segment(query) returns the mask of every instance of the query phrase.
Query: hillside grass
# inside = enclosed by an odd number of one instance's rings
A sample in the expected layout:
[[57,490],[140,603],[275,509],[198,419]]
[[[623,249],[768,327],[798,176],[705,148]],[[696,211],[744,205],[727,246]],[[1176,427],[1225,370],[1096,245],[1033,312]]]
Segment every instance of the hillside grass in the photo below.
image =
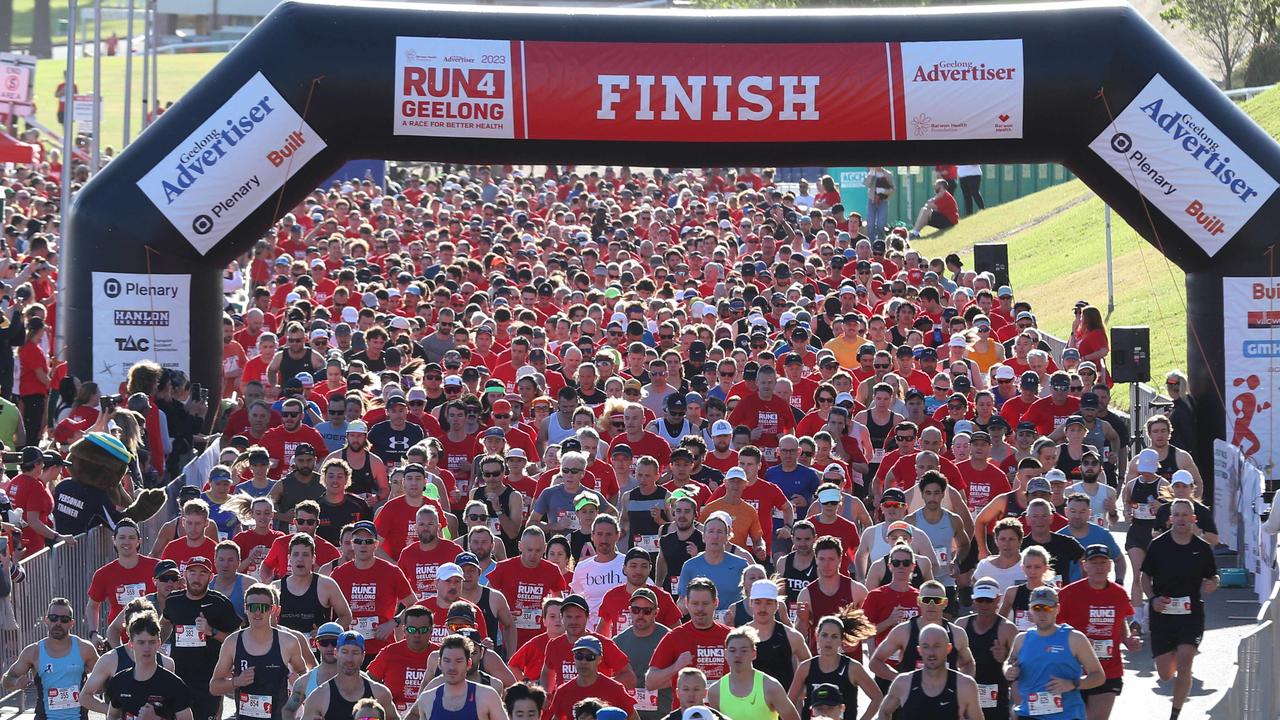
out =
[[[1145,325],[1150,327],[1152,376],[1158,378],[1170,369],[1186,367],[1188,341],[1186,319],[1184,273],[1116,214],[1112,214],[1112,244],[1114,263],[1114,312],[1107,313],[1107,290],[1104,203],[1079,180],[1055,186],[977,214],[946,233],[929,233],[914,243],[925,255],[939,257],[954,251],[972,268],[972,246],[984,242],[1008,243],[1011,281],[1017,297],[1031,303],[1042,329],[1064,338],[1071,326],[1074,301],[1084,299],[1103,310],[1107,326]],[[1274,88],[1249,100],[1241,107],[1273,137],[1280,137],[1280,88]],[[1127,391],[1115,396],[1118,405],[1128,406]]]

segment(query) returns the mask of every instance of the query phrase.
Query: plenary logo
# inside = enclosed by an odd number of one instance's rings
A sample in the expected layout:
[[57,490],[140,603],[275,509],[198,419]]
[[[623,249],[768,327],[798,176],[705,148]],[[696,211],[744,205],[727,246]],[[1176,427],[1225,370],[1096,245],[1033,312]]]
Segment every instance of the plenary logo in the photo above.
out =
[[109,298],[116,298],[122,293],[122,286],[120,281],[115,278],[108,278],[104,281],[103,288],[104,294]]
[[130,310],[118,309],[113,311],[113,325],[120,327],[126,326],[141,327],[168,327],[170,323],[170,312],[162,310]]
[[192,230],[199,235],[204,235],[209,233],[213,229],[214,225],[213,219],[208,214],[200,214],[195,217],[192,222]]
[[1145,175],[1160,193],[1166,196],[1174,194],[1178,189],[1170,178],[1166,177],[1163,171],[1156,167],[1142,149],[1134,149],[1134,143],[1132,138],[1129,134],[1122,132],[1116,132],[1110,139],[1110,147],[1119,154],[1127,156],[1126,162],[1133,176]]

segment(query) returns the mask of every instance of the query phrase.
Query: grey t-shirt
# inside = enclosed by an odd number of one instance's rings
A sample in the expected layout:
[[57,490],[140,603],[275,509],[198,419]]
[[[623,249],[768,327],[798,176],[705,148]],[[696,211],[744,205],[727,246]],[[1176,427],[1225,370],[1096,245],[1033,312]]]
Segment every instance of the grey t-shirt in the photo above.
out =
[[[638,678],[643,678],[650,665],[650,661],[658,643],[671,630],[658,622],[649,636],[642,638],[634,635],[634,628],[630,627],[613,638],[614,642],[630,660],[631,667]],[[673,691],[669,686],[656,691],[656,710],[641,710],[640,708],[655,699],[655,693],[648,693],[643,690],[643,680],[633,694],[637,701],[637,713],[641,720],[659,720],[672,711]]]
[[440,363],[444,354],[456,346],[452,333],[441,337],[438,332],[433,332],[418,342],[428,363]]
[[[543,491],[536,499],[533,506],[533,511],[539,513],[547,523],[555,524],[565,522],[570,523],[570,529],[580,529],[572,526],[577,520],[574,505],[574,499],[578,493],[570,494],[562,484],[553,486]],[[597,492],[582,486],[580,492],[587,492],[592,494],[603,504],[603,497]]]

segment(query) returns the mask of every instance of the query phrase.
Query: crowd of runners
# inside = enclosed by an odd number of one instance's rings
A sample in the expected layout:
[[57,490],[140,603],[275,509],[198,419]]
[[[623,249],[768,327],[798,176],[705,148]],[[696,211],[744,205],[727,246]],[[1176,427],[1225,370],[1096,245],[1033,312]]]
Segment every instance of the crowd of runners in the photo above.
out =
[[[1105,720],[1124,687],[1126,654],[1149,651],[1172,692],[1172,719],[1186,701],[1205,620],[1204,595],[1217,589],[1216,532],[1193,458],[1174,444],[1176,421],[1160,415],[1133,429],[1111,410],[1107,337],[1099,310],[1086,302],[1034,308],[990,275],[912,248],[918,231],[955,206],[956,167],[940,165],[936,192],[912,227],[884,215],[893,175],[873,168],[869,208],[846,208],[830,178],[783,190],[770,170],[590,171],[444,167],[380,187],[367,180],[317,189],[226,271],[222,391],[209,406],[185,374],[139,361],[121,390],[67,377],[47,351],[57,251],[35,208],[56,207],[56,186],[31,169],[6,183],[26,198],[5,208],[15,306],[4,311],[23,336],[8,400],[0,400],[0,440],[21,450],[5,490],[23,525],[7,525],[6,565],[100,524],[110,528],[118,557],[95,572],[87,597],[49,599],[46,638],[25,648],[2,675],[4,689],[35,687],[38,718],[69,720],[92,710],[112,718],[641,720],[947,718]],[[172,493],[177,517],[152,538],[116,506],[88,503],[62,465],[66,444],[98,432],[120,436],[131,460],[126,489],[164,485],[207,443],[221,452],[207,476]],[[1037,328],[1037,313],[1075,313],[1067,348],[1056,352]],[[1131,433],[1143,433],[1148,448],[1130,457]],[[1186,395],[1185,377],[1172,372],[1169,387]]]

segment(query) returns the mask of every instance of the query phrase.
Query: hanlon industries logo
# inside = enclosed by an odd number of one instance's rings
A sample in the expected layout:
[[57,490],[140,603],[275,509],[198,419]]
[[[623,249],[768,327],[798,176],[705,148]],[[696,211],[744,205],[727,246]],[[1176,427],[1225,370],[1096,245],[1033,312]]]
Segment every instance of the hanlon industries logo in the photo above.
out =
[[162,327],[170,326],[170,311],[158,310],[136,310],[118,309],[113,311],[113,324],[117,326]]

